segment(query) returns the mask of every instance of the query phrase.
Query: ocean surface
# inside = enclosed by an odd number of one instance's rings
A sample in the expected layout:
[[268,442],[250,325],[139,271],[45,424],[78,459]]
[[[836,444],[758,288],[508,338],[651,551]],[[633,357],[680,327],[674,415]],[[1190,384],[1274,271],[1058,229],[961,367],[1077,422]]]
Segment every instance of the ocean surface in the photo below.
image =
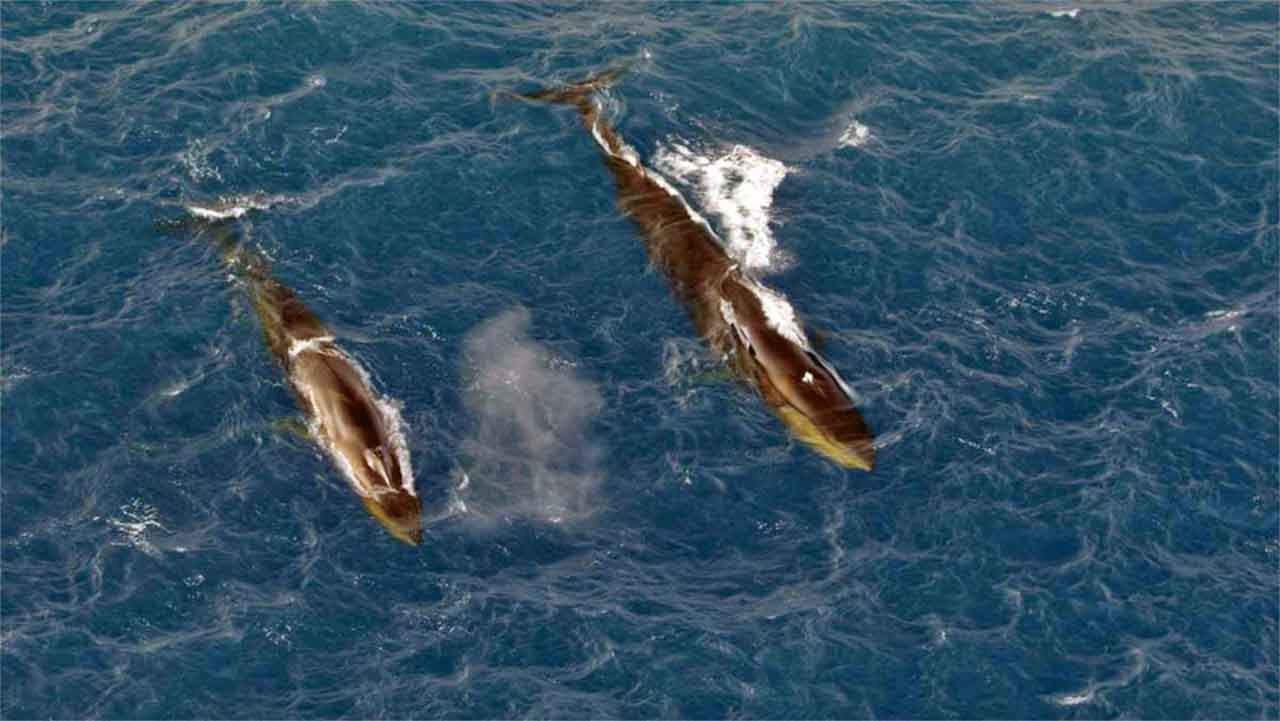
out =
[[[1,232],[0,716],[7,718],[1275,718],[1280,715],[1280,312],[1278,8],[1277,4],[664,4],[76,3],[7,1],[0,6]],[[599,151],[570,109],[513,100],[508,93],[581,78],[619,62],[631,67],[600,99],[620,133],[709,220],[741,263],[789,300],[851,388],[878,438],[874,472],[843,471],[802,444],[707,350],[619,208]],[[240,281],[204,237],[165,228],[191,205],[252,198],[270,208],[240,218],[236,231],[336,334],[401,416],[426,517],[422,546],[397,543],[368,514],[329,457],[300,430],[300,415]]]

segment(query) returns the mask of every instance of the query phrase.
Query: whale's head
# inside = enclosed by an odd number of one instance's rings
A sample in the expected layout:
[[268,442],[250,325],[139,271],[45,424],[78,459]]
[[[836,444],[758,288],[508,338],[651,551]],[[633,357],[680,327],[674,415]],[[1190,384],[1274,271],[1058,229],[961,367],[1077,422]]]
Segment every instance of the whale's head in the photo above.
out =
[[872,433],[850,398],[843,384],[816,352],[808,349],[788,349],[786,353],[757,352],[756,359],[760,370],[766,378],[761,384],[772,386],[773,393],[766,392],[776,413],[788,426],[796,437],[841,466],[871,472],[875,463],[875,451]]
[[844,467],[866,471],[872,471],[875,461],[875,452],[870,433],[857,410],[852,408],[838,410],[821,420],[816,420],[790,405],[776,407],[777,413],[797,437],[831,460]]
[[873,434],[856,408],[847,388],[826,361],[806,342],[802,342],[779,331],[764,315],[757,296],[745,285],[725,286],[725,301],[731,304],[722,310],[733,337],[737,366],[744,377],[753,382],[774,411],[786,424],[797,438],[843,467],[868,471],[873,469],[876,455]]
[[393,537],[411,545],[417,545],[422,541],[423,535],[421,524],[421,503],[417,496],[405,491],[396,491],[381,494],[377,497],[363,496],[362,499],[366,508],[384,527]]

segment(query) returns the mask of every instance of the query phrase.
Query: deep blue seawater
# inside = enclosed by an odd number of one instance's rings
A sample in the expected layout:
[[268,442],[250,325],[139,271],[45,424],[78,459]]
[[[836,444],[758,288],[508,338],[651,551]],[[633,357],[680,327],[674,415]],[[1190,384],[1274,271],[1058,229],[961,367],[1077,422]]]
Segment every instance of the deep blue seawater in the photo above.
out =
[[[3,141],[0,705],[3,718],[564,717],[1275,718],[1280,715],[1280,498],[1277,4],[1119,5],[879,5],[172,3],[137,5],[6,2],[0,7]],[[634,66],[604,97],[608,115],[647,163],[665,154],[742,183],[744,148],[785,174],[751,207],[723,203],[694,173],[675,180],[724,235],[747,220],[773,234],[777,261],[760,273],[818,333],[880,439],[878,468],[847,473],[794,441],[751,391],[720,374],[616,203],[597,149],[569,110],[510,100],[501,93],[569,80],[627,59]],[[252,192],[279,200],[238,227],[400,407],[428,520],[422,547],[398,544],[365,512],[333,463],[289,422],[299,414],[240,284],[203,239],[157,229],[187,204]]]

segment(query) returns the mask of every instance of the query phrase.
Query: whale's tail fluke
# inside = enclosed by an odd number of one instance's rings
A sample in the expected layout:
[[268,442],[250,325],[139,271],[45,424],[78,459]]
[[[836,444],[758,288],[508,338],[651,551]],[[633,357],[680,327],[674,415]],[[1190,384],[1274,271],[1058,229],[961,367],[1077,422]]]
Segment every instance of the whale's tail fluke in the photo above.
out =
[[236,218],[209,218],[190,212],[189,208],[184,208],[187,212],[181,215],[157,220],[154,224],[155,229],[162,234],[184,238],[206,237],[225,259],[229,259],[234,254],[240,243],[236,228]]
[[610,68],[593,75],[579,82],[546,88],[537,91],[517,94],[521,98],[552,103],[575,105],[581,108],[588,103],[588,99],[591,93],[608,86],[629,69],[630,63]]
[[608,86],[629,69],[632,63],[628,61],[595,74],[578,82],[546,88],[526,93],[514,94],[519,98],[557,104],[574,105],[584,125],[591,131],[610,162],[620,162],[627,147],[608,122],[602,122],[600,106],[592,101],[592,94]]
[[268,277],[269,265],[260,252],[244,249],[238,222],[247,216],[266,210],[283,199],[279,196],[267,196],[263,192],[243,195],[228,196],[209,202],[186,202],[181,205],[184,212],[181,216],[157,221],[156,226],[162,233],[195,237],[204,236],[219,252],[225,261],[243,274],[253,277]]

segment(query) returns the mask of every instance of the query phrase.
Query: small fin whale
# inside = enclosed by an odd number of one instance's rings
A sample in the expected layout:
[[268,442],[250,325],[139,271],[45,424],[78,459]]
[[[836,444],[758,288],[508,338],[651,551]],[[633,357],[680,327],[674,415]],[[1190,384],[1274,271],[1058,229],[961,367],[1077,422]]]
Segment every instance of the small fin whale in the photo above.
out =
[[281,365],[299,404],[308,419],[312,435],[347,478],[367,509],[395,538],[415,546],[422,540],[421,505],[415,491],[406,443],[399,429],[399,416],[393,407],[376,396],[367,373],[337,345],[331,331],[298,299],[294,292],[271,275],[267,258],[242,244],[233,227],[236,219],[263,206],[250,200],[211,206],[187,206],[192,221],[184,225],[199,232],[207,232],[229,266],[246,283],[253,306],[259,318],[268,349]]
[[831,366],[814,350],[787,300],[738,268],[707,221],[689,206],[678,191],[658,173],[641,165],[638,155],[603,118],[593,95],[616,79],[626,68],[614,68],[573,84],[522,94],[522,98],[573,106],[602,151],[603,160],[615,180],[619,208],[640,227],[650,260],[666,274],[676,295],[684,302],[698,331],[713,349],[724,355],[740,377],[755,388],[771,409],[789,426],[795,436],[843,467],[871,471],[876,458],[872,432],[852,403],[850,391]]

